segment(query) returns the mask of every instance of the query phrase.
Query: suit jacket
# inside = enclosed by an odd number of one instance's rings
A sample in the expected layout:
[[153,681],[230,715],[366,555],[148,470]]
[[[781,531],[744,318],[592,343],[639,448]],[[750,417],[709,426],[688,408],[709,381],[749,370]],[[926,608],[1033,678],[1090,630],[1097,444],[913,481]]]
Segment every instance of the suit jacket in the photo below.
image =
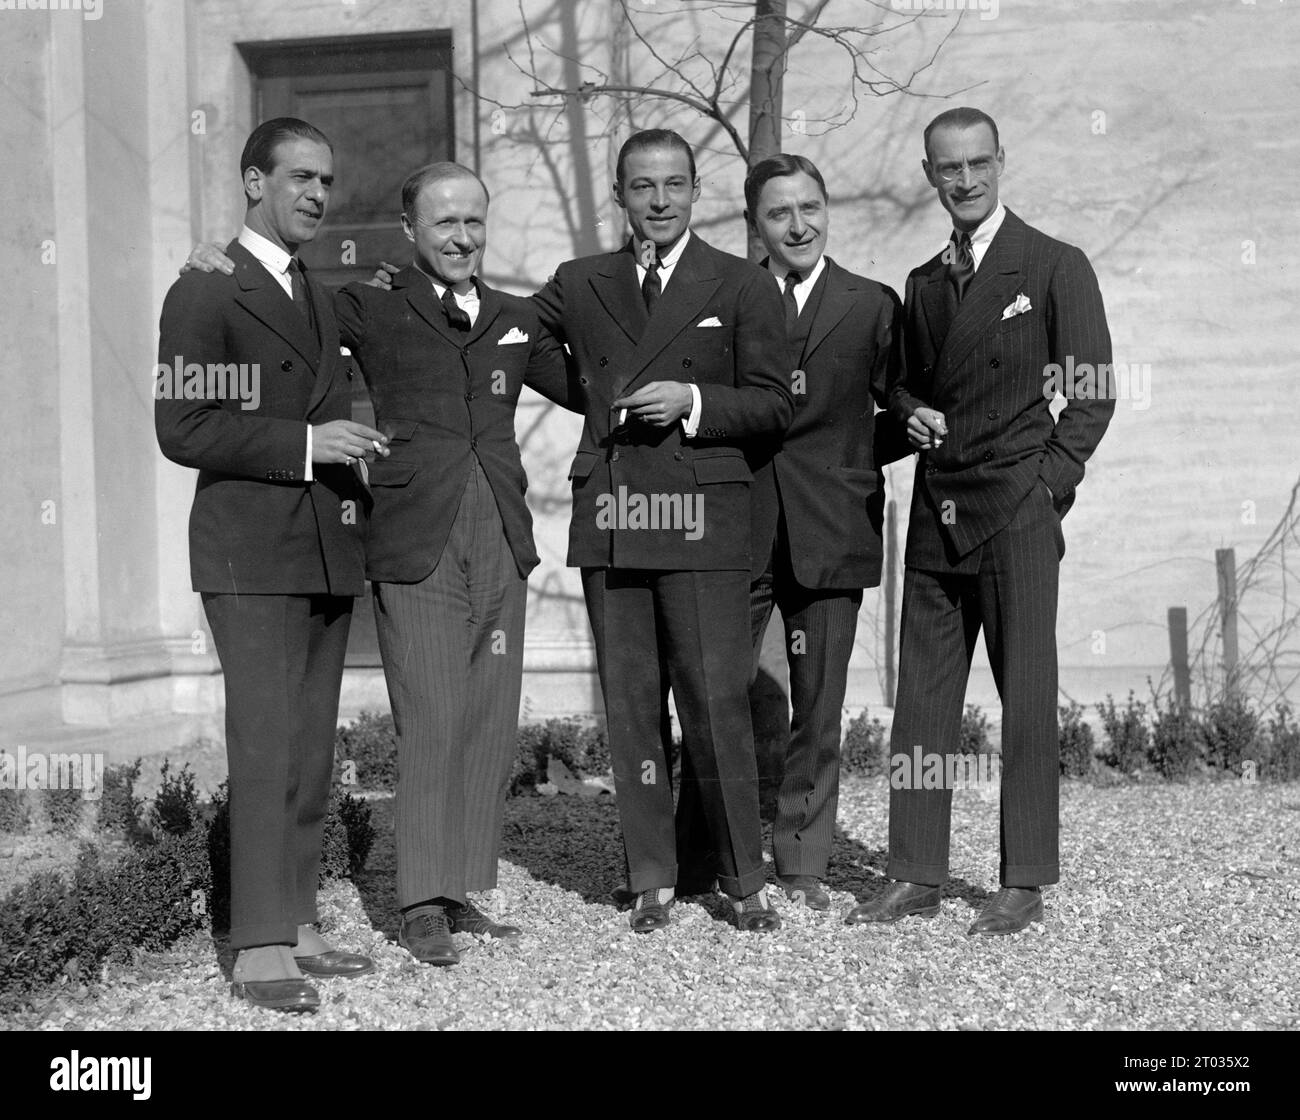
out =
[[[929,406],[944,412],[949,434],[937,450],[919,455],[906,556],[908,566],[941,571],[953,568],[1010,521],[1017,508],[1040,479],[1051,489],[1059,516],[1068,510],[1088,459],[1099,443],[1115,407],[1111,396],[1072,398],[1055,423],[1050,412],[1050,363],[1110,366],[1111,347],[1102,299],[1093,270],[1082,252],[1031,228],[1009,210],[949,325],[947,267],[940,253],[908,275],[905,306],[905,368],[890,394],[891,408],[902,425],[917,407]],[[1022,295],[1030,310],[1004,319],[1003,314]]]
[[492,489],[519,574],[524,577],[539,563],[525,496],[527,481],[515,435],[515,410],[523,383],[562,403],[567,396],[565,359],[560,345],[540,326],[536,311],[526,299],[497,291],[479,280],[480,311],[468,334],[451,327],[429,278],[411,266],[395,275],[391,292],[352,282],[338,293],[336,306],[342,340],[359,359],[376,413],[376,425],[390,437],[390,457],[368,464],[374,502],[367,547],[367,577],[384,582],[419,582],[435,568],[446,543],[473,457],[477,456]]
[[[744,452],[745,441],[785,430],[792,415],[792,395],[781,298],[769,275],[752,264],[713,248],[692,233],[650,319],[641,298],[630,241],[622,250],[566,262],[534,300],[544,325],[570,348],[577,406],[585,411],[585,426],[571,470],[573,504],[568,557],[569,566],[685,570],[742,570],[750,568],[750,471]],[[695,383],[703,401],[697,438],[686,440],[680,422],[663,429],[635,422],[616,434],[612,402],[657,379]],[[699,515],[697,529],[684,528],[689,510]],[[673,514],[673,501],[685,512]]]
[[895,380],[902,349],[902,305],[894,291],[882,284],[846,271],[827,256],[824,271],[803,312],[812,315],[806,342],[789,356],[792,366],[805,374],[794,391],[794,417],[783,438],[763,441],[750,456],[754,466],[753,507],[754,571],[759,574],[769,558],[781,511],[785,514],[790,561],[796,582],[807,588],[856,588],[879,585],[882,565],[881,525],[884,495],[878,467],[906,452],[894,439],[876,438],[882,427],[896,428],[888,412],[875,413],[875,404],[886,407],[888,384]]
[[[313,464],[313,483],[304,481],[308,425],[351,418],[351,394],[330,296],[311,276],[306,277],[317,320],[318,342],[301,312],[261,263],[235,240],[225,250],[236,266],[234,274],[190,272],[180,277],[167,293],[161,316],[154,424],[161,450],[170,460],[200,470],[188,530],[193,590],[212,593],[358,595],[364,591],[363,554],[368,497],[354,469],[338,464]],[[257,393],[216,399],[202,384],[208,372],[223,376],[241,372]],[[193,371],[192,392],[177,392],[176,365]]]

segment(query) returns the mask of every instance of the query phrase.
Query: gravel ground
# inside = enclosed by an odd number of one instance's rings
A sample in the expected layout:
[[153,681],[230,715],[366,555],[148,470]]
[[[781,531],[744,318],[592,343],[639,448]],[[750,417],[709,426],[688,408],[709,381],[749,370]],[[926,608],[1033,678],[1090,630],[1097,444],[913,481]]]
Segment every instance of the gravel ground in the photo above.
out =
[[323,926],[340,947],[372,954],[380,972],[356,981],[318,981],[324,1003],[317,1014],[292,1018],[238,1004],[228,994],[229,955],[204,937],[105,971],[101,984],[64,986],[4,1025],[25,1030],[724,1029],[864,1029],[1274,1030],[1300,1028],[1300,787],[1239,784],[1062,786],[1064,883],[1047,892],[1047,922],[1015,937],[969,939],[964,931],[996,884],[996,801],[960,790],[955,797],[951,878],[940,916],[883,927],[845,927],[842,914],[883,887],[888,790],[884,779],[845,779],[830,881],[834,908],[828,916],[797,909],[772,888],[786,926],[776,936],[739,936],[727,922],[723,899],[696,899],[676,905],[670,930],[637,936],[605,895],[619,876],[617,817],[611,798],[519,798],[509,802],[500,885],[481,899],[486,909],[527,929],[517,946],[458,937],[463,963],[445,970],[418,965],[397,945],[389,802],[374,802],[379,838],[363,878],[323,892]]

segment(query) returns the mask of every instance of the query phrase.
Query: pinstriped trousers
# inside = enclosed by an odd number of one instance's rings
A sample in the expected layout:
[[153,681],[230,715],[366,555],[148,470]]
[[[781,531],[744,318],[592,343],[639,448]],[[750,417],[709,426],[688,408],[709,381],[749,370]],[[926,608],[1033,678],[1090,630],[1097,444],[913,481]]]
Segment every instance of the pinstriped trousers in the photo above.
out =
[[[971,574],[941,573],[909,568],[905,574],[901,629],[899,678],[891,740],[891,756],[911,755],[918,744],[925,755],[957,753],[963,704],[975,642],[982,627],[993,675],[1003,704],[1000,851],[1000,879],[1006,887],[1030,887],[1055,883],[1059,878],[1059,755],[1057,705],[1058,672],[1055,627],[1062,542],[1059,521],[1045,486],[1036,484],[1008,525],[982,545],[977,570]],[[891,780],[888,877],[920,884],[941,885],[947,880],[952,789],[895,788]]]
[[398,903],[403,908],[440,897],[464,902],[468,893],[496,886],[504,801],[517,742],[527,580],[519,575],[488,480],[475,458],[445,548],[432,573],[419,583],[374,583],[374,605],[380,650],[397,733],[398,769],[396,812]]

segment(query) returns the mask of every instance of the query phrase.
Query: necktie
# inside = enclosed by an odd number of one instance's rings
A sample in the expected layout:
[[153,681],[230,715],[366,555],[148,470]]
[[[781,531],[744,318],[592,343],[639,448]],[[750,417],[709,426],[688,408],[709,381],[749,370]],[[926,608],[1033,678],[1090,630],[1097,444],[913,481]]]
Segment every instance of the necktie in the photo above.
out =
[[952,242],[953,250],[953,258],[949,266],[949,279],[958,304],[961,302],[975,273],[975,266],[969,232],[958,233],[954,231]]
[[307,321],[310,328],[314,331],[315,327],[314,309],[303,274],[303,267],[296,257],[291,259],[287,269],[290,277],[293,302]]
[[799,309],[794,289],[800,283],[802,278],[798,272],[792,271],[787,273],[784,282],[783,298],[785,307],[785,314],[787,330],[792,330],[796,324],[799,314]]
[[441,298],[441,302],[451,326],[455,329],[467,332],[471,329],[471,323],[468,313],[457,304],[452,289],[446,287]]
[[646,273],[641,286],[642,295],[648,313],[652,314],[662,291],[662,283],[659,274],[661,263],[657,256],[646,266]]

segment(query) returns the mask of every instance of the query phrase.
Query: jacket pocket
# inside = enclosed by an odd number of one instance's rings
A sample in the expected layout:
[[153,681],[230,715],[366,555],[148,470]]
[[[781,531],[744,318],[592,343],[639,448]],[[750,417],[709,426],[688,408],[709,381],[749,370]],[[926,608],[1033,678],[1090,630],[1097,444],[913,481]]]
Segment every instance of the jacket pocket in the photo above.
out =
[[586,479],[592,471],[599,457],[596,453],[580,450],[576,454],[567,477],[572,480]]
[[386,420],[381,429],[388,437],[391,442],[407,441],[411,439],[420,426],[420,421],[399,420]]
[[752,475],[744,458],[740,455],[727,455],[723,456],[697,456],[693,458],[692,465],[696,482],[701,485],[717,483],[737,482],[752,483]]
[[368,465],[370,486],[403,486],[408,484],[417,472],[419,464],[397,460],[388,459],[377,459]]

